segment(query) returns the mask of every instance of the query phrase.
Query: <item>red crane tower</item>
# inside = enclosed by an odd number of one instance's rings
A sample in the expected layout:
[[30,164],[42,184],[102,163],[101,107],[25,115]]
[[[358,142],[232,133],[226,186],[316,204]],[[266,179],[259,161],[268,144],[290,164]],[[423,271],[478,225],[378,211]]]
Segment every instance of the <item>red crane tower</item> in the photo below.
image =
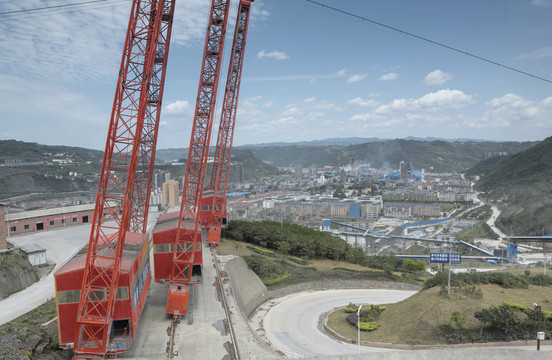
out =
[[209,189],[203,196],[201,210],[201,224],[208,228],[208,244],[219,245],[221,228],[227,225],[226,195],[234,130],[239,94],[242,70],[251,4],[254,0],[240,0],[235,30],[222,110],[219,128]]
[[107,138],[88,249],[84,268],[77,313],[74,349],[75,359],[96,359],[116,356],[116,352],[127,349],[111,349],[109,342],[118,289],[119,273],[126,238],[136,236],[145,237],[151,180],[166,67],[174,8],[174,0],[133,0]]
[[[201,248],[201,230],[199,222],[199,204],[202,197],[210,139],[225,37],[229,10],[230,0],[212,0],[206,39],[191,137],[186,167],[186,176],[184,182],[181,204],[176,229],[171,228],[155,230],[153,239],[154,251],[155,280],[161,282],[168,280],[170,284],[166,312],[172,314],[175,318],[186,313],[189,293],[189,285],[201,281],[201,267],[202,263]],[[159,221],[174,220],[174,215],[168,214]]]

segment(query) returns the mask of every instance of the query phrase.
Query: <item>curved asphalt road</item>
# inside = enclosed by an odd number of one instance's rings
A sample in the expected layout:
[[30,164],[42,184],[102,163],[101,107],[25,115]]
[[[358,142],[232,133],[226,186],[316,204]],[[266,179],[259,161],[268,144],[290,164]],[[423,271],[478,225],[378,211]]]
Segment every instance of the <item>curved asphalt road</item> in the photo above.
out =
[[[330,290],[293,294],[285,297],[268,311],[263,320],[265,335],[273,347],[283,352],[289,357],[308,357],[357,354],[358,346],[341,342],[329,337],[320,331],[318,327],[318,321],[323,314],[334,308],[343,307],[350,303],[381,304],[398,302],[411,296],[417,292],[413,291],[390,290],[376,289],[364,289],[362,290]],[[361,347],[361,353],[368,353],[390,351],[386,349]]]

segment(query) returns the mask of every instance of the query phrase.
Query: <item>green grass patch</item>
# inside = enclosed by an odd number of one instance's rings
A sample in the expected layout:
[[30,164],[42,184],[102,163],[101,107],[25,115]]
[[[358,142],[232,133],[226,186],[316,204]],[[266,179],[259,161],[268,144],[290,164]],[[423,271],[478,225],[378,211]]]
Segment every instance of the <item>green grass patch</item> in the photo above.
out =
[[268,279],[263,281],[263,283],[267,286],[275,285],[280,283],[284,281],[289,278],[292,274],[291,272],[287,272],[283,274],[274,279]]
[[254,250],[255,251],[260,252],[265,254],[274,255],[274,251],[260,246],[251,246],[250,248]]
[[340,266],[335,266],[330,269],[330,271],[341,270],[347,271],[358,272],[367,271],[365,270],[360,269],[356,269]]
[[298,264],[303,265],[308,265],[309,263],[308,261],[299,257],[293,256],[289,256],[286,258],[291,261]]

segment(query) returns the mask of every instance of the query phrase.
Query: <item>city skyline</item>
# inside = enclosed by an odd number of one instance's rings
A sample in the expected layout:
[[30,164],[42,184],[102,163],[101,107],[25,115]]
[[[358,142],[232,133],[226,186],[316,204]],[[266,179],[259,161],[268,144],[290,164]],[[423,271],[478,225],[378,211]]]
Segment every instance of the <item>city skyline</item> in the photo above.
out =
[[[548,20],[552,12],[552,1],[541,0],[510,2],[494,0],[483,3],[472,1],[443,2],[430,0],[415,4],[405,0],[371,3],[350,0],[337,3],[325,0],[319,2],[347,12],[335,11],[306,0],[256,0],[252,5],[251,24],[247,42],[234,143],[238,145],[278,142],[292,142],[353,137],[405,138],[410,137],[465,138],[500,141],[536,141],[552,135],[552,84],[475,58],[361,19],[369,19],[545,79],[551,79],[552,71],[548,65],[552,52],[548,43],[552,30]],[[67,145],[103,149],[104,145],[129,12],[130,1],[110,0],[71,8],[8,13],[21,10],[72,3],[60,0],[30,1],[0,4],[0,46],[6,50],[0,60],[0,94],[4,105],[0,111],[4,123],[1,140],[13,139],[53,145]],[[177,1],[158,144],[160,148],[188,148],[210,0]],[[237,3],[233,0],[220,83],[225,82]],[[218,123],[224,88],[220,87],[214,121]]]

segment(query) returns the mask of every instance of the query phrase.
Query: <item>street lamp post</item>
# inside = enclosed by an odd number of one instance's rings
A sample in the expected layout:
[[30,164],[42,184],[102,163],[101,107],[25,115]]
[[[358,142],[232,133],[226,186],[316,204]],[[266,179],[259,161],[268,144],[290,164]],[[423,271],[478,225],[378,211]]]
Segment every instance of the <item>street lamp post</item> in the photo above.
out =
[[451,263],[452,253],[452,244],[453,238],[451,237],[450,236],[448,240],[449,252],[449,257],[448,278],[447,292],[447,296],[450,300],[450,287],[451,271],[451,267],[452,261]]
[[360,354],[360,313],[363,303],[362,301],[358,308],[357,313],[357,322],[358,336],[357,340],[358,348],[358,354]]

